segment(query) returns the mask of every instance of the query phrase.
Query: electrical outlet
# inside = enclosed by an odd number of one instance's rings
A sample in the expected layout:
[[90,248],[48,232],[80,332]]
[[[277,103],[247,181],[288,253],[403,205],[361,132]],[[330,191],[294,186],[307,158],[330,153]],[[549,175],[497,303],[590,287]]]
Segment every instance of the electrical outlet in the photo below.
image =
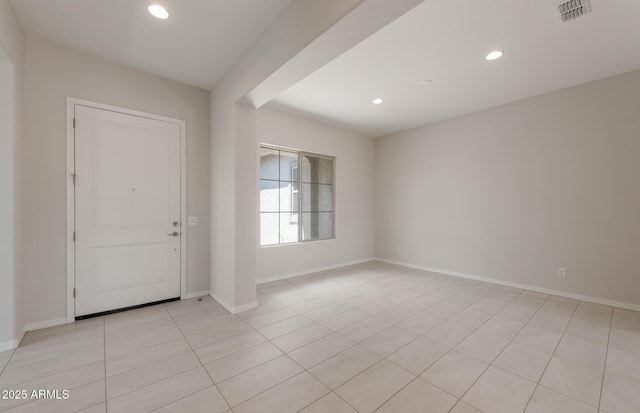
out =
[[566,268],[559,267],[557,273],[558,277],[562,278],[566,278]]
[[198,225],[198,216],[189,216],[188,219],[188,225]]

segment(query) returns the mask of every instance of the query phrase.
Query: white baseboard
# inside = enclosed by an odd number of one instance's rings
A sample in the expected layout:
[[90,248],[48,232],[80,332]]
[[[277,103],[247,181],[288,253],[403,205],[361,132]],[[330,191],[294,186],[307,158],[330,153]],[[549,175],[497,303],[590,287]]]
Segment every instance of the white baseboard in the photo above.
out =
[[24,329],[18,333],[16,338],[12,340],[5,342],[0,343],[0,353],[3,352],[13,350],[19,347],[20,344],[26,332]]
[[216,301],[221,305],[229,312],[233,314],[234,314],[232,310],[233,310],[233,306],[231,306],[228,304],[218,296],[212,291],[209,291],[209,295]]
[[463,273],[442,269],[412,264],[404,262],[380,258],[376,258],[377,261],[422,270],[468,279],[496,284],[516,288],[574,299],[636,311],[640,311],[640,305],[633,304],[601,298],[572,293],[564,291],[545,288],[527,284],[516,283],[503,280]]
[[21,337],[16,339],[11,340],[6,342],[0,343],[0,353],[16,349],[19,345],[22,339],[23,333]]
[[376,258],[370,258],[340,263],[328,266],[314,268],[292,273],[290,273],[272,277],[258,279],[256,282],[258,285],[267,283],[296,277],[310,274],[318,272],[330,270],[364,263],[376,260]]
[[185,300],[195,298],[209,295],[209,291],[208,290],[204,290],[202,291],[187,293],[185,295],[181,296],[181,300]]
[[239,313],[253,309],[257,308],[258,307],[258,303],[259,302],[255,301],[251,303],[250,303],[240,306],[235,307],[235,313],[233,314]]
[[223,300],[212,291],[209,291],[209,295],[220,304],[228,311],[232,314],[237,314],[237,313],[257,308],[258,304],[257,301],[247,304],[235,307],[230,305]]
[[67,317],[63,317],[59,318],[45,321],[27,324],[25,327],[25,331],[32,331],[52,327],[60,325],[67,324]]
[[18,348],[24,337],[26,333],[26,329],[24,327],[19,333],[17,336],[17,338],[13,340],[14,349]]

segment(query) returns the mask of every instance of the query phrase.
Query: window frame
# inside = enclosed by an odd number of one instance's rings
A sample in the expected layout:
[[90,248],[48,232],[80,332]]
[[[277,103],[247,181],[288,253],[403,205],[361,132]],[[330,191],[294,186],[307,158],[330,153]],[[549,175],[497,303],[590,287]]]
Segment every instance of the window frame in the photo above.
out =
[[[280,233],[278,230],[278,243],[261,245],[262,228],[260,216],[262,212],[260,208],[260,202],[258,202],[259,232],[258,243],[260,248],[267,248],[321,241],[335,240],[337,236],[336,219],[336,166],[337,156],[326,155],[287,147],[261,143],[258,147],[258,183],[262,180],[260,173],[260,149],[264,149],[298,153],[298,177],[297,181],[298,187],[297,193],[298,205],[297,219],[298,229],[298,240],[295,242],[280,242]],[[303,240],[303,225],[302,180],[303,174],[301,169],[303,156],[306,155],[312,157],[331,160],[331,193],[332,199],[331,208],[332,218],[331,222],[332,228],[331,237],[309,239]],[[291,211],[290,221],[296,215]],[[260,185],[258,185],[258,198],[260,198]],[[279,219],[283,213],[280,209],[278,212]],[[282,182],[278,178],[278,182]]]

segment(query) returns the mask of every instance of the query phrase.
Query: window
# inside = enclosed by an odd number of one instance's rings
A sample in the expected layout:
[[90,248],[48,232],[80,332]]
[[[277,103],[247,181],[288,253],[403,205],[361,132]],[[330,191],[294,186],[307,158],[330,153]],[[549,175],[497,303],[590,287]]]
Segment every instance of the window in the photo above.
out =
[[299,167],[295,166],[291,168],[291,173],[293,181],[292,180],[291,203],[291,216],[297,223],[297,216],[298,216],[297,212],[299,208],[299,183],[298,168]]
[[334,238],[334,164],[335,158],[326,156],[267,146],[260,146],[260,244],[264,246]]

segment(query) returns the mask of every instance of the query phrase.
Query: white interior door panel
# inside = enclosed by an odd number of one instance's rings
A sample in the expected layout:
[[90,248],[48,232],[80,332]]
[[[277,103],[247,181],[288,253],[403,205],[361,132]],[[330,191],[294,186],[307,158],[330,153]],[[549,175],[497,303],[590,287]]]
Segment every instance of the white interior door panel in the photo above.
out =
[[178,124],[75,104],[75,161],[76,185],[75,189],[76,273],[76,290],[75,315],[80,316],[172,298],[180,296],[180,227],[181,205],[180,170],[181,132]]

